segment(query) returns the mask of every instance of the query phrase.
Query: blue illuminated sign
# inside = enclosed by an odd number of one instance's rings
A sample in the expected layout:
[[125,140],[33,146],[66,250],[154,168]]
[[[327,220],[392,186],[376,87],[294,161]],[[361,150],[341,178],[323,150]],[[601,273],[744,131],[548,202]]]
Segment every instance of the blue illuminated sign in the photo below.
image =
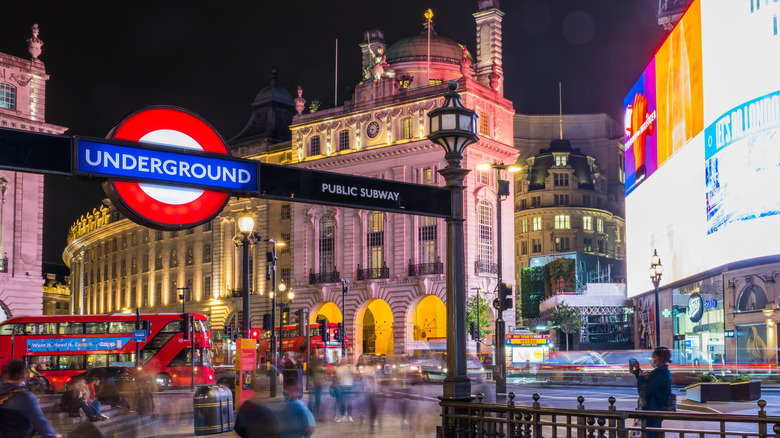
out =
[[77,173],[96,175],[112,178],[141,180],[145,182],[155,182],[193,185],[222,191],[229,190],[256,191],[258,186],[257,163],[206,156],[191,153],[166,150],[150,149],[100,142],[78,138],[77,143]]
[[53,338],[31,339],[27,339],[27,351],[31,353],[34,352],[60,352],[83,351],[102,351],[121,350],[131,339],[131,337],[112,337],[108,338],[102,337],[94,338]]

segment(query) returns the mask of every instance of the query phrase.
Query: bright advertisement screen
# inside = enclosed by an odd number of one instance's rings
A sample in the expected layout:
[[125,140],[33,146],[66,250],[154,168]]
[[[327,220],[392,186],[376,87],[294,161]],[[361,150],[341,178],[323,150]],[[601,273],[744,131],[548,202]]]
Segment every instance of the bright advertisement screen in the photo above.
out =
[[649,64],[624,101],[626,161],[626,226],[628,294],[633,296],[652,289],[648,272],[653,249],[657,251],[664,267],[662,285],[681,280],[727,263],[780,253],[780,102],[780,36],[778,29],[779,2],[716,0],[695,0]]

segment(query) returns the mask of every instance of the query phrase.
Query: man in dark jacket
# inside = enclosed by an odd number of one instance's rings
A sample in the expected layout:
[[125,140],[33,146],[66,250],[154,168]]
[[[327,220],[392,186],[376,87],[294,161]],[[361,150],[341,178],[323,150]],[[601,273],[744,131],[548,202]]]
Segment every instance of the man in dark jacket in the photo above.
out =
[[[47,438],[61,438],[43,414],[37,398],[25,388],[25,381],[29,377],[29,373],[21,360],[12,360],[3,367],[2,376],[3,380],[0,384],[0,400],[5,400],[0,407],[18,413],[27,418],[30,426],[27,431],[2,431],[8,435],[21,432],[20,436],[30,436],[34,433]],[[5,423],[2,427],[9,427]]]
[[[671,388],[672,378],[668,366],[671,362],[671,352],[666,346],[659,346],[653,351],[652,358],[652,364],[654,368],[650,373],[642,373],[638,365],[633,370],[637,380],[637,386],[641,401],[641,409],[649,411],[667,411],[669,408],[669,403],[671,395]],[[660,428],[663,420],[654,418],[646,420],[646,427]],[[647,438],[657,438],[661,435],[656,431],[647,431]]]

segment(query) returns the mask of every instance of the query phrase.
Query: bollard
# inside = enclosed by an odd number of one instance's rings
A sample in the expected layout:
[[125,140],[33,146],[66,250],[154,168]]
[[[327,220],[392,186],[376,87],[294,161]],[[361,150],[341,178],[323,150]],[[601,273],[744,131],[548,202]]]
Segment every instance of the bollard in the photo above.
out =
[[202,435],[213,434],[232,431],[233,423],[232,394],[230,390],[220,385],[209,385],[200,388],[193,396],[194,430],[195,435]]

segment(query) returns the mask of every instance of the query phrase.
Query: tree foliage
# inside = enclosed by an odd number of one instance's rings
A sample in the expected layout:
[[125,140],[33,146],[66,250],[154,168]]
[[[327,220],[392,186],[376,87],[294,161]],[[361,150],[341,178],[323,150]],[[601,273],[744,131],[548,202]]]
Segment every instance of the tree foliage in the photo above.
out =
[[539,305],[544,297],[544,277],[543,273],[544,269],[541,267],[523,268],[521,275],[520,300],[521,298],[521,314],[522,318],[539,318]]
[[580,309],[576,307],[569,306],[560,302],[556,307],[550,309],[551,316],[550,321],[553,326],[557,326],[559,330],[566,334],[566,350],[569,350],[568,341],[568,335],[579,330],[582,326],[582,315]]
[[479,296],[479,300],[476,294],[469,297],[466,304],[466,323],[467,331],[470,326],[472,321],[477,325],[477,315],[479,309],[479,323],[481,330],[481,335],[484,337],[492,334],[491,323],[488,313],[488,309],[491,304],[489,300]]
[[576,282],[575,259],[559,258],[544,266],[548,273],[548,280],[545,286],[546,296],[551,296],[559,292],[573,292],[576,288]]

